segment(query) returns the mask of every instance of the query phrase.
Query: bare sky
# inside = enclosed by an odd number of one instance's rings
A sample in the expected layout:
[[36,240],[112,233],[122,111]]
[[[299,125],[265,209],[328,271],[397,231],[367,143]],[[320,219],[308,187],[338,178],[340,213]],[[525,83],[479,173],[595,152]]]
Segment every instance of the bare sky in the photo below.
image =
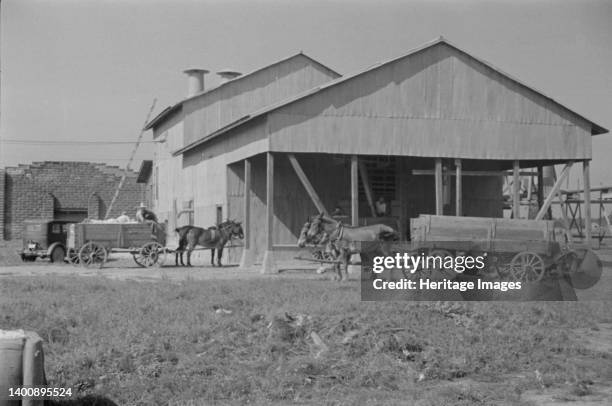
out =
[[[83,160],[125,165],[153,98],[159,98],[155,113],[181,99],[186,93],[186,79],[181,71],[189,67],[200,67],[216,71],[227,67],[246,73],[302,50],[343,75],[402,54],[441,35],[472,54],[485,60],[608,129],[612,129],[612,0],[586,0],[395,1],[225,0],[211,1],[143,0],[4,0],[1,4],[1,67],[0,167],[43,160]],[[612,135],[593,138],[592,185],[612,184]],[[26,140],[79,141],[83,144],[22,144]],[[142,159],[150,158],[151,144],[144,144],[133,166],[136,170]],[[214,75],[207,75],[207,85],[217,84]],[[117,141],[130,143],[119,145],[103,143]]]

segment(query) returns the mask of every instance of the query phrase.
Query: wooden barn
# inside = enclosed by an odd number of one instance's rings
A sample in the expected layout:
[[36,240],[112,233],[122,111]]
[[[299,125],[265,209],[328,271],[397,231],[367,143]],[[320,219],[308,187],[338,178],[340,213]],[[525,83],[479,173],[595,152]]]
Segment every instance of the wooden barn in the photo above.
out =
[[[320,211],[345,213],[347,223],[387,222],[399,228],[407,239],[409,219],[424,213],[495,217],[503,216],[502,182],[505,171],[512,170],[516,179],[524,168],[538,168],[558,164],[566,164],[558,184],[574,162],[581,162],[587,186],[592,135],[607,133],[605,129],[441,38],[399,57],[343,78],[302,53],[250,74],[238,76],[216,88],[199,93],[164,111],[148,125],[159,142],[152,175],[154,209],[173,226],[190,222],[206,226],[226,217],[243,220],[246,234],[241,263],[246,266],[262,262],[264,272],[276,271],[278,261],[295,255],[297,235],[307,216]],[[375,203],[380,197],[389,203],[382,219]],[[542,213],[555,193],[545,198],[540,190]],[[513,198],[518,203],[518,187]]]

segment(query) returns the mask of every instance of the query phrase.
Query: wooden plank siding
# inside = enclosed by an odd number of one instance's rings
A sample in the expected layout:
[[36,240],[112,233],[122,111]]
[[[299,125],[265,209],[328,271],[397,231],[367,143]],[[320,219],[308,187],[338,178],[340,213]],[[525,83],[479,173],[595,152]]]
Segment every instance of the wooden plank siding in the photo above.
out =
[[327,82],[337,77],[334,73],[301,54],[293,57],[249,75],[248,79],[236,81],[230,85],[221,86],[199,96],[185,101],[183,106],[185,125],[185,145],[195,141],[232,122],[257,110]]
[[342,82],[268,113],[270,130],[270,147],[272,151],[307,152],[485,159],[547,159],[552,160],[587,159],[591,158],[591,128],[587,121],[570,113],[549,99],[515,82],[448,45],[442,43],[415,54]]
[[157,215],[160,222],[168,221],[168,227],[167,242],[169,247],[175,247],[178,243],[175,228],[189,223],[189,217],[185,215],[175,220],[175,206],[179,212],[184,203],[194,199],[194,183],[193,168],[183,168],[183,156],[173,157],[172,152],[183,143],[183,122],[179,120],[169,120],[164,127],[164,131],[158,134],[157,139],[164,141],[155,144],[152,179],[152,209]]

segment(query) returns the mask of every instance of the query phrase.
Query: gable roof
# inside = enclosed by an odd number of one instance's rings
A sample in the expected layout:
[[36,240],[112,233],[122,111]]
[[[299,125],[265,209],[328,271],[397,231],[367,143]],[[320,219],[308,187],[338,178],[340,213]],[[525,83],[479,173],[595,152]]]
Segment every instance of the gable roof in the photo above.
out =
[[204,90],[204,91],[192,96],[186,98],[172,106],[170,106],[163,110],[155,117],[151,121],[145,125],[144,130],[148,130],[162,123],[174,113],[181,110],[184,103],[191,100],[214,92],[223,87],[231,86],[237,82],[240,82],[251,77],[255,74],[262,71],[284,63],[298,57],[304,57],[309,60],[314,64],[329,72],[331,76],[340,77],[340,74],[323,64],[300,51],[299,53],[290,56],[279,60],[268,65],[239,76],[235,78],[219,84],[218,85]]
[[585,121],[591,125],[591,134],[594,135],[608,133],[607,129],[600,126],[588,119],[563,105],[534,88],[525,84],[519,80],[501,70],[489,63],[468,53],[450,42],[442,36],[436,39],[410,51],[406,54],[386,61],[377,63],[365,69],[352,74],[341,77],[261,109],[239,119],[174,152],[174,156],[179,155],[205,143],[247,123],[257,118],[294,103],[312,96],[322,91],[353,79],[397,61],[411,56],[439,44],[445,44],[466,55],[481,64],[489,68],[522,87],[534,92],[557,105],[564,110]]

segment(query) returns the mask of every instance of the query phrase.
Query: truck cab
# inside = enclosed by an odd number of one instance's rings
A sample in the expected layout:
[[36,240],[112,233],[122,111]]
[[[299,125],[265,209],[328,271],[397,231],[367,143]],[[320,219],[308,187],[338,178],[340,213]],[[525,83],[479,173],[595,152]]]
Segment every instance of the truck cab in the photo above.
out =
[[56,220],[34,219],[36,220],[25,220],[23,231],[23,247],[19,254],[23,261],[34,261],[38,258],[49,258],[52,263],[62,263],[65,259],[67,250],[66,245],[68,226],[70,223],[66,221]]

